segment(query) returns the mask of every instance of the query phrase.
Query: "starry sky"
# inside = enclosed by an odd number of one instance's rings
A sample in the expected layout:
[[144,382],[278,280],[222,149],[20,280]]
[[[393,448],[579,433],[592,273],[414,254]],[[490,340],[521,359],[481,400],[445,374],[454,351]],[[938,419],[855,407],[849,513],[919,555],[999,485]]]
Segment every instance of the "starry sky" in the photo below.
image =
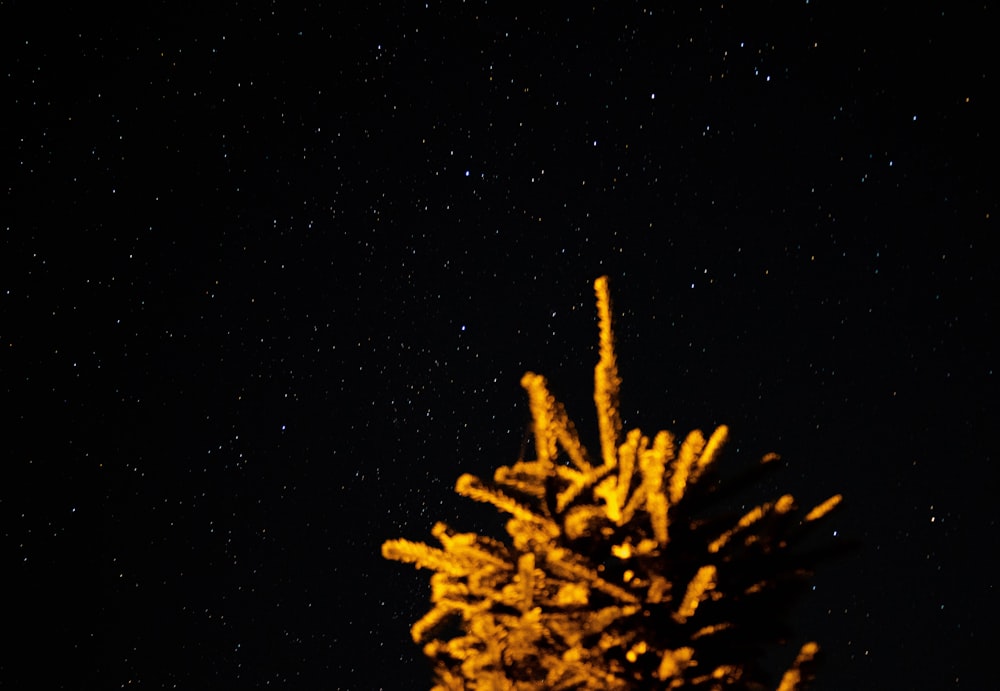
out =
[[625,424],[649,431],[732,428],[723,463],[743,468],[771,450],[784,459],[755,500],[790,491],[807,504],[841,491],[846,502],[823,530],[854,550],[822,567],[795,613],[796,636],[821,641],[827,660],[815,689],[982,689],[991,686],[989,622],[997,616],[995,466],[997,278],[989,241],[996,224],[995,70],[989,64],[997,11],[989,2],[844,10],[824,0],[660,8],[649,3],[538,3],[527,9],[472,1],[380,3],[362,12],[348,5],[142,3],[123,12],[78,8],[0,6],[3,94],[0,277],[0,376],[7,472],[0,497],[8,630],[17,640],[0,661],[0,685],[55,688],[429,689],[430,677],[408,628],[428,607],[427,573],[380,559],[379,546],[389,538],[426,539],[438,519],[460,529],[500,534],[504,518],[451,492],[459,473],[489,476],[522,452],[531,415],[518,381],[526,369],[544,373],[591,448],[597,448],[592,393],[597,334],[592,281],[605,273],[611,280]]

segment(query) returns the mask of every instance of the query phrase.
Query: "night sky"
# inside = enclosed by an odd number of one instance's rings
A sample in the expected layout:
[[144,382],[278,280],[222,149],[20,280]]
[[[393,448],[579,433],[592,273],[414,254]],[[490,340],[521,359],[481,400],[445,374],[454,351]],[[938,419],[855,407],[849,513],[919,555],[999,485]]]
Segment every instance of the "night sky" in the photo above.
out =
[[626,426],[648,431],[732,428],[722,467],[744,468],[771,450],[784,460],[747,502],[791,492],[806,505],[841,491],[846,501],[824,529],[826,540],[855,548],[821,568],[792,620],[797,641],[818,640],[827,652],[816,690],[994,688],[997,525],[996,418],[996,209],[995,8],[985,2],[847,11],[830,2],[742,3],[663,10],[650,3],[535,3],[528,9],[471,1],[350,6],[141,3],[123,12],[3,4],[0,242],[0,356],[6,472],[0,499],[8,645],[0,658],[0,685],[13,688],[429,689],[432,679],[408,628],[429,607],[428,573],[380,558],[385,539],[429,540],[433,523],[500,535],[504,517],[451,491],[462,471],[486,477],[521,454],[531,418],[519,380],[526,369],[545,374],[592,451],[598,447],[592,393],[597,336],[592,280],[610,276]]

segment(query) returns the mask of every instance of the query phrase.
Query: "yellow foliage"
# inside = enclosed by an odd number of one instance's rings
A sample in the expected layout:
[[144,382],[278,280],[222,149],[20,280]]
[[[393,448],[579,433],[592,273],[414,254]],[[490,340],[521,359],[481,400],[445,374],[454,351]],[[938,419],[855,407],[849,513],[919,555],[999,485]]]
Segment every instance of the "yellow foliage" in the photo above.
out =
[[[684,513],[685,504],[718,457],[730,431],[722,424],[706,439],[699,429],[689,433],[677,451],[673,433],[663,430],[649,438],[636,428],[623,434],[618,402],[621,383],[615,353],[607,278],[596,280],[600,356],[594,370],[594,389],[601,453],[597,464],[589,457],[562,405],[551,395],[543,376],[528,372],[522,378],[533,420],[536,458],[497,468],[491,487],[469,473],[458,478],[455,492],[508,514],[508,544],[471,533],[456,533],[440,522],[431,531],[442,548],[400,539],[386,541],[381,550],[386,558],[433,570],[430,611],[414,624],[410,632],[436,666],[436,690],[478,689],[528,691],[547,689],[588,690],[674,688],[720,688],[753,678],[752,660],[728,659],[718,641],[729,635],[753,636],[749,622],[734,622],[744,601],[771,587],[778,575],[739,572],[739,549],[755,549],[764,556],[784,550],[787,540],[772,538],[770,519],[796,510],[790,494],[751,509],[727,528],[710,530]],[[798,690],[817,647],[810,642],[781,680],[779,691]],[[840,502],[839,494],[811,510],[801,524],[818,520]],[[699,670],[699,658],[716,660]]]

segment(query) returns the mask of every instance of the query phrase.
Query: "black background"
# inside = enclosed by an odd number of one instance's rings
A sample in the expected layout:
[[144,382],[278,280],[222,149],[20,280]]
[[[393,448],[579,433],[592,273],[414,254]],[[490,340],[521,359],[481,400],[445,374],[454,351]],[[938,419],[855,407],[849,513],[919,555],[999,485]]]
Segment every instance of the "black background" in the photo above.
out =
[[597,337],[592,281],[610,275],[627,426],[680,431],[729,423],[733,437],[722,462],[738,468],[773,450],[785,460],[756,500],[791,491],[806,505],[841,491],[846,499],[826,537],[860,542],[858,551],[823,568],[796,614],[796,632],[823,645],[827,662],[816,689],[987,689],[992,673],[987,642],[996,611],[995,335],[995,89],[990,46],[997,17],[991,3],[849,10],[824,1],[667,9],[635,3],[538,3],[528,11],[479,2],[413,3],[345,9],[322,6],[147,4],[121,12],[8,4],[0,9],[4,55],[0,223],[0,354],[8,474],[1,494],[7,632],[17,640],[0,661],[0,684],[14,688],[430,688],[429,673],[407,631],[428,605],[427,574],[380,558],[386,538],[428,539],[434,521],[496,534],[504,519],[450,491],[461,471],[485,476],[517,458],[530,416],[518,382],[525,369],[545,374],[593,450],[597,443],[591,397]]

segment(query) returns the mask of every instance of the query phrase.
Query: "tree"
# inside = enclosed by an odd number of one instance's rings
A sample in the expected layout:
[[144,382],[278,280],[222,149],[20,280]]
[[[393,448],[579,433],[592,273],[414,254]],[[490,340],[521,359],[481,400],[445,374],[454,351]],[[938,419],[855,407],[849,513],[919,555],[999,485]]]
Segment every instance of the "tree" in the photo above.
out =
[[[647,437],[638,428],[623,434],[618,402],[620,383],[614,350],[607,277],[595,281],[599,321],[600,357],[595,369],[594,395],[602,450],[597,463],[588,455],[562,405],[549,392],[544,377],[528,372],[522,379],[533,417],[535,458],[498,468],[490,485],[471,475],[462,475],[455,486],[458,494],[492,505],[510,516],[506,526],[509,543],[435,524],[432,533],[442,547],[400,539],[382,545],[384,557],[431,569],[431,610],[412,626],[412,636],[436,666],[436,691],[568,689],[609,690],[696,688],[767,689],[759,660],[766,648],[786,638],[785,613],[797,589],[809,576],[815,556],[795,550],[803,535],[842,501],[838,494],[808,511],[799,511],[792,496],[787,494],[736,517],[708,514],[719,488],[714,467],[729,433],[722,425],[707,438],[697,429],[680,441],[667,430]],[[811,641],[802,645],[778,684],[779,691],[802,689],[810,677],[818,645]],[[778,457],[770,453],[760,461],[767,465]]]

